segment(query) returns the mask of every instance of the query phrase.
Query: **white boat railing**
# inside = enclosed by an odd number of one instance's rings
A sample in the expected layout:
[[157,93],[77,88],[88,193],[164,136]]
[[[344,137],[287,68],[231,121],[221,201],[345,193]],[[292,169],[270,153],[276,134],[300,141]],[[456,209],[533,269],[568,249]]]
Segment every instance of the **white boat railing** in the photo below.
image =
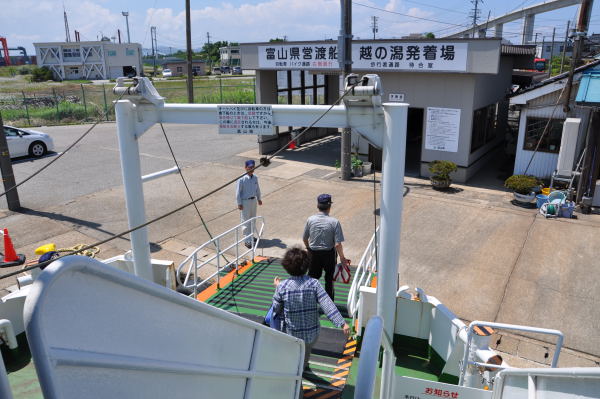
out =
[[377,242],[377,235],[379,231],[378,227],[375,234],[374,233],[357,266],[351,286],[349,291],[347,303],[348,313],[354,318],[356,317],[358,309],[358,305],[360,294],[360,287],[369,285],[372,274],[377,272],[377,250],[376,246]]
[[463,359],[461,364],[459,380],[459,386],[462,386],[465,380],[466,373],[469,366],[484,367],[499,369],[505,368],[506,367],[494,364],[477,362],[473,360],[473,352],[471,343],[473,338],[474,330],[476,326],[482,327],[485,326],[498,329],[514,330],[519,331],[538,333],[557,336],[556,346],[551,366],[553,368],[557,368],[558,360],[564,337],[562,332],[558,330],[502,323],[478,321],[474,321],[470,323],[467,332],[467,340]]
[[[194,298],[198,294],[200,286],[211,280],[216,278],[217,286],[219,286],[222,271],[234,266],[237,274],[240,266],[240,259],[244,259],[249,253],[254,258],[264,230],[264,218],[261,216],[256,216],[214,237],[196,249],[177,268],[176,277],[179,284],[189,289],[193,290]],[[250,232],[255,232],[258,238],[249,249],[243,247],[240,252],[240,244],[244,244],[247,240],[253,241],[253,234],[243,235],[243,229],[246,226],[250,226]],[[199,278],[199,273],[202,268],[207,268],[212,266],[217,268],[214,272],[203,278]],[[200,254],[203,249],[216,249],[215,253],[205,259],[200,259]],[[187,267],[183,281],[181,278],[182,272]],[[210,263],[216,260],[216,265]]]
[[388,354],[390,361],[386,364],[385,359],[383,366],[381,378],[380,398],[391,398],[394,371],[394,367],[396,360],[391,339],[388,337],[383,328],[384,322],[380,316],[374,316],[368,321],[362,341],[362,347],[355,388],[355,398],[373,398],[380,351],[380,346],[383,346],[384,352]]
[[501,371],[495,379],[495,384],[492,399],[501,399],[507,397],[521,399],[542,397],[549,398],[598,398],[597,394],[600,390],[600,367],[583,367],[581,368],[558,368],[550,369],[546,368],[540,369],[536,368],[518,369],[512,368]]

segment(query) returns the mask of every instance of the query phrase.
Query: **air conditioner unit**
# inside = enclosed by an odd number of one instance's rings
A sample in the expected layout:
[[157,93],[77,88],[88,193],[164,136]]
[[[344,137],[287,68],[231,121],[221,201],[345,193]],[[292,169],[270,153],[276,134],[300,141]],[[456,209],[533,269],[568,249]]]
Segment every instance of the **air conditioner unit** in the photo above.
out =
[[572,176],[575,160],[575,155],[581,118],[567,118],[564,123],[563,126],[561,141],[556,170],[556,175],[568,177]]

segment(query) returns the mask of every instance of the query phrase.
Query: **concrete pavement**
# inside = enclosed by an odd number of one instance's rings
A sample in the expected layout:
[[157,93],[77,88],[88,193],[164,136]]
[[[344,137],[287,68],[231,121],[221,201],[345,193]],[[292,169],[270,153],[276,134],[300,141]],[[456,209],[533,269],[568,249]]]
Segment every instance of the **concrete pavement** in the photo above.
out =
[[[516,207],[510,203],[511,193],[459,185],[447,192],[433,191],[426,180],[407,178],[407,184],[411,189],[405,200],[401,247],[400,283],[423,288],[425,292],[438,298],[463,320],[486,320],[560,329],[565,333],[566,352],[562,365],[594,366],[600,355],[600,337],[595,332],[600,323],[600,285],[597,278],[600,219],[598,215],[579,215],[577,220],[546,220],[534,210]],[[332,215],[340,219],[346,236],[345,251],[349,258],[357,262],[373,232],[374,215],[378,214],[379,184],[375,185],[378,203],[373,202],[372,175],[347,182],[340,181],[333,165],[339,144],[338,138],[326,138],[310,147],[285,152],[267,169],[258,169],[264,204],[258,211],[267,221],[263,249],[267,256],[280,256],[288,246],[300,244],[305,219],[316,211],[316,196],[324,191],[333,195]],[[23,213],[5,212],[2,218],[3,227],[8,227],[18,251],[35,260],[32,249],[49,241],[62,248],[82,242],[89,244],[128,229],[121,183],[116,182],[92,193],[87,192],[66,202],[40,206]],[[153,257],[181,262],[190,248],[201,244],[209,238],[192,206],[150,226]],[[254,150],[245,150],[233,157],[189,162],[183,171],[195,198],[242,173],[241,160],[246,157],[258,158]],[[174,175],[145,184],[147,217],[153,218],[189,201],[179,176]],[[239,214],[235,206],[233,185],[198,203],[199,209],[213,234],[217,234],[239,223]],[[545,337],[504,334],[497,345],[499,349],[543,364],[550,346]],[[128,239],[122,238],[101,246],[100,257],[106,258],[129,249]],[[0,289],[15,282],[11,280],[0,280]]]

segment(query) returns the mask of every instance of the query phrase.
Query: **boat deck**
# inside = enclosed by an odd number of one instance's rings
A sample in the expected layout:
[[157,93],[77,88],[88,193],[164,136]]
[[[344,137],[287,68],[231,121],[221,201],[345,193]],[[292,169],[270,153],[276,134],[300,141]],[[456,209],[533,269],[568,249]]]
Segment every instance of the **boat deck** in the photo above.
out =
[[[271,305],[274,292],[273,279],[277,276],[284,279],[288,276],[278,258],[256,258],[257,262],[240,270],[239,275],[226,276],[222,279],[221,288],[209,287],[206,293],[199,294],[198,298],[212,305],[239,315],[257,322],[262,323],[265,315]],[[312,351],[309,362],[310,371],[305,372],[303,377],[304,393],[305,397],[318,398],[331,398],[340,396],[345,386],[356,347],[356,341],[352,339],[347,340],[340,329],[336,328],[323,314],[320,319],[321,329],[319,337]],[[347,322],[351,322],[347,312],[347,299],[350,285],[335,282],[334,286],[335,294],[335,303]]]

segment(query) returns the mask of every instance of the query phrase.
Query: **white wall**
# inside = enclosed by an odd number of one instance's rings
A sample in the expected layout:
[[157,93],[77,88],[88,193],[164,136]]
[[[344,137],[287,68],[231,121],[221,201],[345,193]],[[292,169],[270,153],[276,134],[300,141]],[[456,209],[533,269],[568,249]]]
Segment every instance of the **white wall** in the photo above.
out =
[[[565,119],[568,117],[582,118],[579,135],[580,137],[576,153],[576,161],[578,160],[583,143],[584,133],[587,129],[589,111],[581,107],[573,106],[571,111],[568,115],[563,112],[562,102],[555,107],[560,91],[559,91],[542,96],[527,103],[527,108],[522,108],[519,124],[519,132],[516,151],[516,156],[514,170],[514,174],[524,174],[533,175],[540,178],[549,178],[556,167],[559,153],[536,152],[528,169],[526,169],[534,152],[523,149],[526,124],[527,117],[539,117],[557,119]],[[575,83],[572,91],[573,97],[577,94],[578,83]]]

